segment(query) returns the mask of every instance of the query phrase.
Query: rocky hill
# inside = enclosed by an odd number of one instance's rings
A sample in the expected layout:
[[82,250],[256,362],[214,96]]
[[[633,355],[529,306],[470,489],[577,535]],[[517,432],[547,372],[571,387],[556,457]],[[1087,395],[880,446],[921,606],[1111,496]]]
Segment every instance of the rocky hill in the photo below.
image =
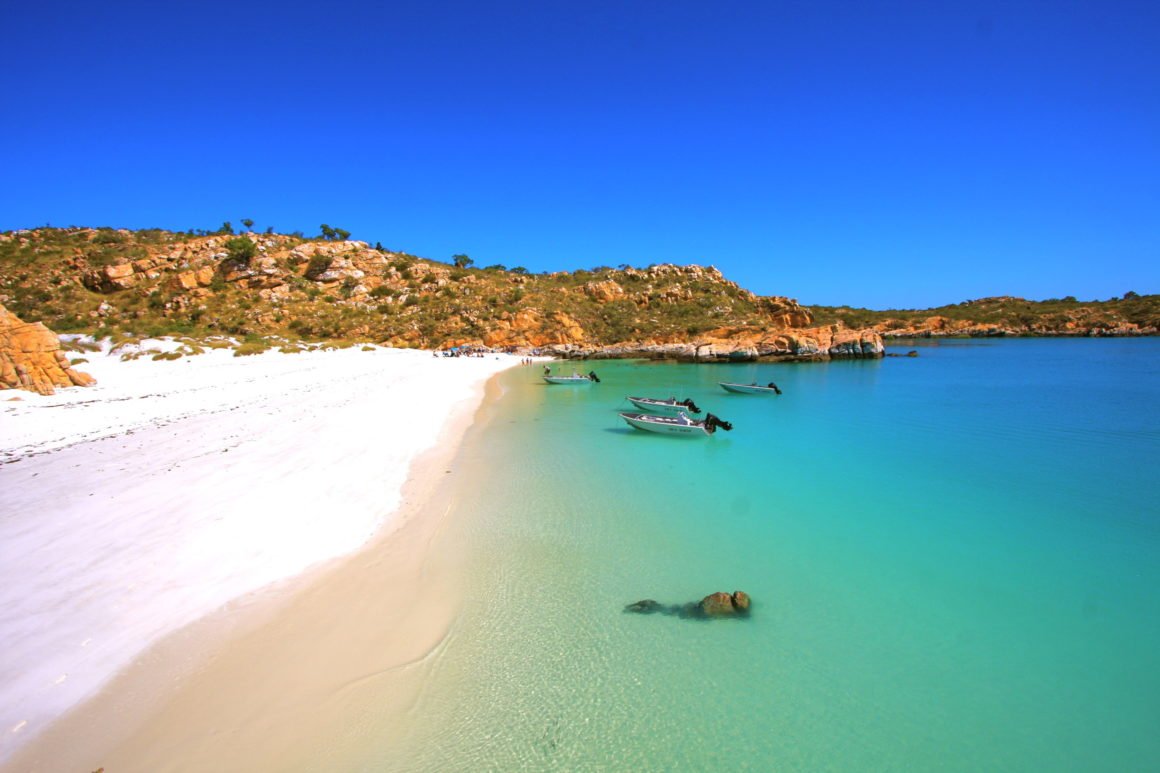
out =
[[472,268],[464,255],[456,266],[345,239],[331,228],[328,240],[276,234],[204,234],[83,228],[46,228],[0,233],[0,301],[26,319],[42,322],[59,332],[264,336],[358,340],[427,348],[472,344],[511,349],[539,348],[573,356],[674,358],[701,361],[751,359],[816,359],[882,356],[881,335],[838,323],[816,326],[810,311],[789,298],[757,296],[723,277],[716,268],[662,264],[639,270],[628,266],[533,275],[518,267]]
[[1042,301],[1034,301],[1008,296],[979,299],[933,309],[876,311],[846,307],[811,307],[818,321],[845,326],[871,328],[886,337],[993,336],[1127,336],[1156,335],[1160,329],[1160,295],[1140,295],[1130,292],[1121,297],[1104,301],[1079,301],[1072,297]]

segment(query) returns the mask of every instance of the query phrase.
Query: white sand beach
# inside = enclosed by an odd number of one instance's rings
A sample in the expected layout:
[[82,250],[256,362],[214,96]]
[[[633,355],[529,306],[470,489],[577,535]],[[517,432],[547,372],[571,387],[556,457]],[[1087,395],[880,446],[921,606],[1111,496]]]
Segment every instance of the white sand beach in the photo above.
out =
[[[492,375],[519,362],[517,357],[435,358],[429,352],[374,348],[233,357],[228,349],[167,362],[92,354],[81,368],[99,379],[94,388],[61,390],[54,396],[0,392],[0,688],[0,768],[49,770],[108,764],[53,740],[67,722],[58,721],[86,703],[131,672],[132,690],[113,690],[94,730],[86,751],[133,733],[144,719],[133,712],[147,696],[159,707],[167,691],[157,678],[177,679],[174,661],[199,669],[206,658],[228,663],[230,654],[183,650],[178,632],[231,607],[225,628],[253,628],[258,621],[241,622],[250,600],[313,569],[333,571],[334,562],[403,524],[403,492],[416,459],[425,454],[452,454]],[[399,565],[382,570],[414,574],[422,544],[390,550]],[[397,658],[430,644],[411,636],[390,657]],[[158,670],[148,655],[163,641],[168,665]],[[178,749],[152,748],[160,760],[178,760]],[[146,761],[129,751],[128,769],[151,769]],[[387,600],[414,592],[403,586],[383,595]],[[267,599],[253,607],[273,608]]]

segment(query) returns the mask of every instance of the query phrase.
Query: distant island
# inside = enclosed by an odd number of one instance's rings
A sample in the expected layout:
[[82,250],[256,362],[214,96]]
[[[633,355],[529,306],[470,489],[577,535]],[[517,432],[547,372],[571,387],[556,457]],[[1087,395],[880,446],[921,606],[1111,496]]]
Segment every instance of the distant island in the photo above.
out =
[[817,323],[840,324],[852,327],[871,327],[888,337],[927,337],[950,336],[984,337],[999,336],[1155,336],[1160,328],[1160,295],[1142,295],[1129,291],[1121,297],[1100,301],[1081,301],[1072,296],[1036,301],[1010,296],[993,297],[970,300],[957,304],[921,310],[872,310],[859,308],[810,306]]
[[46,227],[0,233],[0,303],[26,321],[43,323],[58,333],[77,332],[100,337],[122,335],[235,336],[259,348],[270,338],[361,341],[416,348],[474,346],[582,357],[651,357],[698,361],[797,360],[883,356],[883,337],[1054,335],[1085,336],[1155,335],[1160,327],[1160,296],[1128,293],[1122,298],[1085,302],[1070,298],[1035,302],[1013,297],[989,298],[934,309],[875,311],[850,307],[806,307],[785,296],[759,296],[726,279],[716,268],[665,264],[636,268],[626,265],[537,274],[518,266],[478,266],[465,254],[444,263],[349,239],[349,232],[323,225],[319,237],[235,231],[228,222],[215,232]]

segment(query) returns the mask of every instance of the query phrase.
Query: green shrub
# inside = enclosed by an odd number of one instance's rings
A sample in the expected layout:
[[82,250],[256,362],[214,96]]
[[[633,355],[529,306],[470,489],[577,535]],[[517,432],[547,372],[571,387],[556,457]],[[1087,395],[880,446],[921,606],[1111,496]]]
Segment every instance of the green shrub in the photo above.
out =
[[125,236],[112,229],[107,229],[101,228],[93,238],[93,243],[103,245],[120,244],[125,242]]
[[309,279],[314,279],[327,271],[333,263],[334,258],[330,255],[316,254],[309,261],[305,274]]
[[263,340],[262,342],[250,342],[244,343],[235,348],[233,356],[235,357],[255,355],[266,351],[271,347]]
[[257,247],[256,243],[246,236],[239,236],[230,239],[225,242],[225,246],[228,252],[229,259],[241,264],[248,265],[252,258],[256,256],[257,252]]

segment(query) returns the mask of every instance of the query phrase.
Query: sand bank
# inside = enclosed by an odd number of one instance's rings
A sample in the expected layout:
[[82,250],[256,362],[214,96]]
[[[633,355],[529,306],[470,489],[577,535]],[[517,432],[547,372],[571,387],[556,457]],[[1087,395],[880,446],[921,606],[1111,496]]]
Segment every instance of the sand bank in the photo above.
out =
[[[422,545],[438,518],[408,527],[398,512],[411,465],[426,452],[431,466],[446,461],[478,403],[487,377],[518,362],[517,358],[434,358],[424,353],[375,349],[233,357],[225,350],[175,362],[91,357],[86,368],[101,381],[95,388],[0,403],[0,495],[0,637],[5,643],[0,669],[0,760],[19,770],[105,766],[114,746],[117,770],[195,769],[193,748],[215,753],[230,745],[211,736],[315,707],[286,683],[248,691],[246,673],[281,680],[305,669],[300,658],[327,651],[326,634],[369,612],[343,605],[342,582],[317,584],[301,598],[280,592],[306,571],[341,573],[325,563],[363,547],[389,523],[398,530],[368,562],[379,570],[376,618],[395,625],[377,629],[386,669],[419,655],[441,638],[440,623],[417,625],[413,615],[447,618],[446,606],[397,603],[414,593],[424,563]],[[197,684],[208,684],[212,698],[246,714],[219,728],[219,707],[200,714]],[[256,635],[264,624],[275,641],[293,641],[293,647],[232,645],[220,650],[206,644]],[[170,711],[185,740],[140,728],[146,712],[156,721]],[[324,622],[305,614],[283,616],[281,606],[315,600]],[[224,668],[229,691],[202,672]],[[426,496],[426,484],[415,478],[410,488],[416,502]],[[317,626],[306,636],[292,630],[305,616]],[[360,583],[369,573],[346,567]],[[142,745],[129,743],[138,731],[146,734]],[[175,694],[195,702],[182,708]]]

